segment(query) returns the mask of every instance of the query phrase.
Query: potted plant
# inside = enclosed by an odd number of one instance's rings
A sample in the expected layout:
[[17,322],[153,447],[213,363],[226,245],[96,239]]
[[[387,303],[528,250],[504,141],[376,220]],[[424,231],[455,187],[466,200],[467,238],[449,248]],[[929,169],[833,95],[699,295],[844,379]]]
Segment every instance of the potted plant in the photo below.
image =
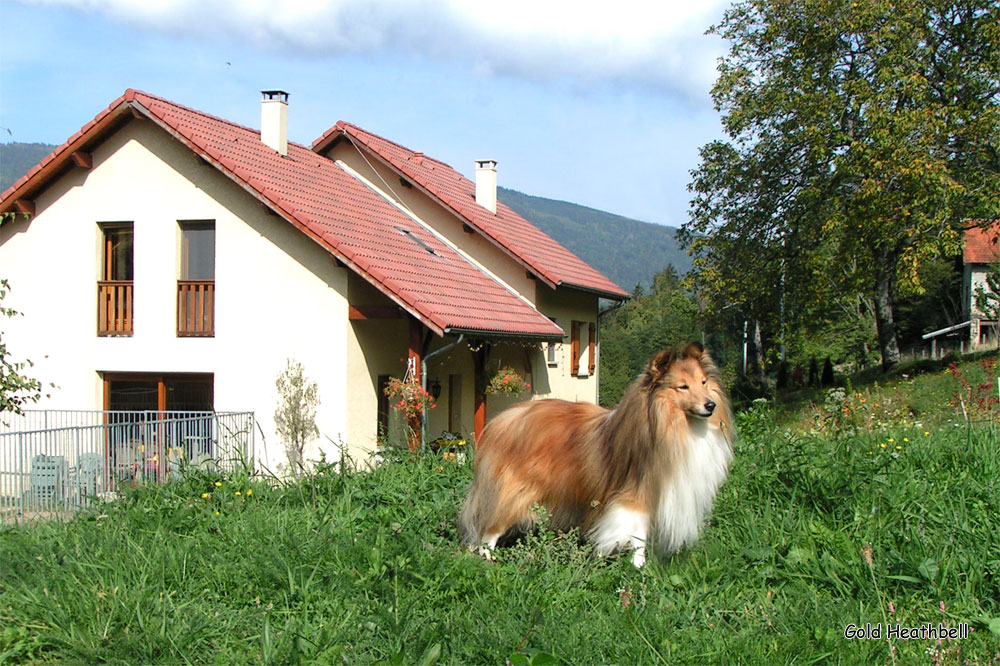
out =
[[415,453],[419,451],[420,443],[420,425],[426,410],[435,408],[436,404],[432,395],[424,389],[414,375],[408,375],[402,379],[390,377],[385,387],[384,392],[390,402],[390,406],[402,415],[406,421],[408,430],[407,437],[409,450]]
[[496,374],[490,379],[484,392],[489,395],[508,395],[512,397],[516,397],[527,391],[531,391],[531,385],[523,378],[514,369],[509,366],[504,366],[498,370]]

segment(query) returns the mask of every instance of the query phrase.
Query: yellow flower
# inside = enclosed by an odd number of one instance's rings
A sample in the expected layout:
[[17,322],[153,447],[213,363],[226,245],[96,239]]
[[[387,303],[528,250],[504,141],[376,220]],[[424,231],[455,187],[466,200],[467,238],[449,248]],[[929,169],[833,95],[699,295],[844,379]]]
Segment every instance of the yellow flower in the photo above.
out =
[[217,481],[214,483],[215,487],[220,487],[224,484],[221,483],[223,482]]
[[248,489],[246,492],[246,496],[248,496],[252,495],[252,489]]
[[903,442],[908,443],[909,441],[909,439],[905,437],[903,438]]
[[894,439],[893,438],[889,438],[888,441],[889,443],[893,443],[894,441]]
[[216,516],[220,515],[220,514],[217,510],[215,513]]
[[880,446],[882,449],[886,448],[886,443],[881,443]]
[[243,494],[239,491],[236,491],[235,494],[235,496],[240,496]]
[[902,450],[903,447],[900,445],[895,446],[896,450]]
[[930,433],[927,431],[925,431],[924,434],[925,436],[929,436]]
[[210,497],[209,493],[202,493],[201,498],[203,499],[207,499]]

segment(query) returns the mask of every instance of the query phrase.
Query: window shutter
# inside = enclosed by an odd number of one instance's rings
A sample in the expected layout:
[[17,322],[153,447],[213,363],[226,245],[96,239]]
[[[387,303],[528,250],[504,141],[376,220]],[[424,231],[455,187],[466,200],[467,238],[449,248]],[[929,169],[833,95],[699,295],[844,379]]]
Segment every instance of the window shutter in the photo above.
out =
[[588,371],[591,376],[595,373],[596,361],[596,323],[588,323],[588,348],[589,356]]
[[580,322],[576,321],[572,321],[571,326],[571,353],[570,376],[578,375],[580,358]]

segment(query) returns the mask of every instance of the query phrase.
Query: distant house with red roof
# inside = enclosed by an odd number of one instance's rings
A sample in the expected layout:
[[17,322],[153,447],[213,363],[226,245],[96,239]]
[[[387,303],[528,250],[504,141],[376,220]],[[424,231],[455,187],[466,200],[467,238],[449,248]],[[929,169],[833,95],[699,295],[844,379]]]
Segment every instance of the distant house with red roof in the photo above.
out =
[[375,449],[380,434],[399,426],[381,390],[389,378],[414,370],[439,397],[425,425],[430,439],[445,431],[471,434],[513,399],[483,394],[484,386],[500,367],[510,366],[532,384],[530,397],[596,401],[599,364],[597,330],[600,299],[625,300],[627,293],[496,199],[496,162],[477,161],[475,183],[442,162],[340,121],[308,147],[287,141],[287,93],[264,91],[261,130],[244,127],[142,92],[130,89],[0,196],[0,213],[21,213],[0,223],[0,273],[13,287],[5,304],[25,314],[5,324],[5,338],[17,355],[34,360],[33,376],[58,386],[40,407],[73,409],[254,410],[267,447],[260,463],[275,467],[285,456],[274,430],[275,380],[289,358],[301,362],[321,393],[317,422],[322,434],[307,457],[336,457],[338,443],[359,459]]
[[964,318],[968,319],[970,332],[969,336],[970,346],[974,348],[987,344],[996,344],[1000,332],[997,321],[987,318],[976,306],[976,295],[980,289],[989,291],[986,277],[991,265],[1000,260],[1000,221],[995,221],[991,224],[966,230],[964,236],[963,261],[964,267],[962,300],[964,311]]

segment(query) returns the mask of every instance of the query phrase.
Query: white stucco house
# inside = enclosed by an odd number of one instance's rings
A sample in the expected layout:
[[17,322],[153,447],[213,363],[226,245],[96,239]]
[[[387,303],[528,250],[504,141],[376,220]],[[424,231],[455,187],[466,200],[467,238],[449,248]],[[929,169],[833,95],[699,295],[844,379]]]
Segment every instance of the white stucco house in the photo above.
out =
[[996,221],[989,225],[969,229],[964,233],[962,294],[963,318],[969,320],[969,344],[972,349],[988,345],[996,345],[998,341],[998,322],[986,316],[976,305],[976,298],[979,290],[990,291],[986,278],[991,265],[1000,259],[1000,221]]
[[922,338],[930,343],[931,358],[940,358],[946,351],[955,350],[962,353],[1000,344],[1000,324],[977,307],[976,300],[980,290],[991,291],[986,278],[992,264],[1000,259],[1000,221],[968,221],[969,227],[963,233],[963,275],[960,298],[962,308],[961,321],[954,325],[924,334]]
[[143,92],[128,90],[0,196],[0,274],[12,289],[4,304],[24,314],[3,322],[5,340],[18,357],[33,360],[32,375],[56,386],[38,407],[52,409],[253,410],[265,439],[256,446],[261,463],[275,469],[285,455],[272,421],[278,398],[274,382],[289,358],[300,362],[319,388],[318,437],[306,456],[335,458],[340,443],[358,460],[370,455],[392,417],[381,387],[413,366],[440,395],[426,426],[431,439],[443,431],[473,434],[511,400],[483,394],[484,385],[500,366],[512,366],[532,384],[530,397],[596,401],[599,360],[597,337],[599,299],[624,300],[627,293],[496,199],[496,162],[481,159],[473,182],[446,164],[340,121],[308,147],[287,141],[288,95],[280,90],[263,93],[260,130],[244,127]]

